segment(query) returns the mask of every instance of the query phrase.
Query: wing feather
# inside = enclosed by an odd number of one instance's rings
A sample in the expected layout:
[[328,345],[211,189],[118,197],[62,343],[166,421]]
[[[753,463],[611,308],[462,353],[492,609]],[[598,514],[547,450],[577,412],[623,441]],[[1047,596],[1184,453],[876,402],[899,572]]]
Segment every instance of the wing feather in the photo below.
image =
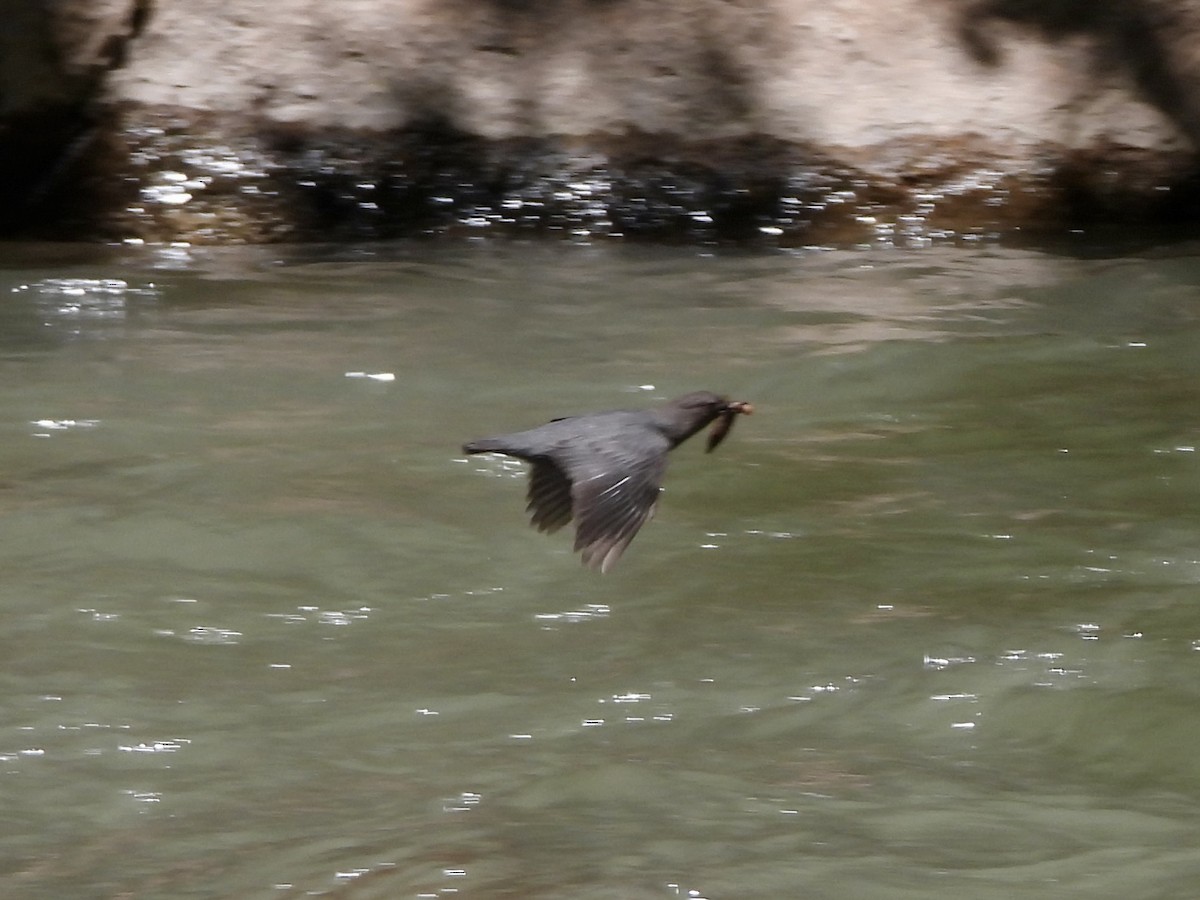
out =
[[527,511],[531,513],[531,522],[541,532],[553,532],[570,522],[573,514],[571,484],[567,477],[557,465],[546,459],[533,459],[527,498]]
[[572,501],[576,523],[575,550],[581,551],[584,564],[604,573],[616,562],[640,529],[654,514],[666,466],[666,440],[661,447],[648,445],[632,451],[627,447],[615,447],[608,443],[573,450],[578,458],[566,467],[572,474]]

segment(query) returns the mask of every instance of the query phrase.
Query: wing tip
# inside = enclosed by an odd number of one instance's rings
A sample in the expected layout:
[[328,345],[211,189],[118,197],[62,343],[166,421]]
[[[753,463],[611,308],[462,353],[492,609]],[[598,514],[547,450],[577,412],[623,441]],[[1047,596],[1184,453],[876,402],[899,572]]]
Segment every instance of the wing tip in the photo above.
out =
[[600,537],[589,544],[580,546],[577,542],[576,550],[581,552],[581,561],[584,566],[605,575],[616,563],[620,559],[632,540],[633,534],[625,536],[620,535]]

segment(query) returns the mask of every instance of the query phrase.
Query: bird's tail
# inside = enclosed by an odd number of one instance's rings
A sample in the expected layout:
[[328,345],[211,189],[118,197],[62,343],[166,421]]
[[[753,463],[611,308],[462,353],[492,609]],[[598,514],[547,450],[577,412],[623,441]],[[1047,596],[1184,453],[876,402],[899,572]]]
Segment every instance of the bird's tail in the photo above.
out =
[[468,442],[463,445],[463,450],[464,454],[474,454],[490,452],[507,452],[508,446],[504,439],[499,437],[489,437]]
[[468,442],[463,445],[463,453],[468,454],[495,452],[523,459],[531,459],[539,454],[539,442],[544,442],[544,438],[539,438],[540,428],[527,431],[489,436]]

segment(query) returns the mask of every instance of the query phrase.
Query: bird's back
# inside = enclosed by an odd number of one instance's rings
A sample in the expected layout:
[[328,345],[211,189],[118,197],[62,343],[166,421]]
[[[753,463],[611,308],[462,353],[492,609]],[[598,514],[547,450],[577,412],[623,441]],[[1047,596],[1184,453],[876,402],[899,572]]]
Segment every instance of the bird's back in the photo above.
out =
[[465,444],[463,450],[467,454],[497,452],[523,459],[552,458],[570,447],[590,446],[599,451],[615,448],[620,444],[632,440],[637,442],[643,431],[649,432],[652,445],[656,450],[658,442],[646,419],[646,413],[634,411],[614,411],[583,416],[560,418],[528,430],[482,438]]

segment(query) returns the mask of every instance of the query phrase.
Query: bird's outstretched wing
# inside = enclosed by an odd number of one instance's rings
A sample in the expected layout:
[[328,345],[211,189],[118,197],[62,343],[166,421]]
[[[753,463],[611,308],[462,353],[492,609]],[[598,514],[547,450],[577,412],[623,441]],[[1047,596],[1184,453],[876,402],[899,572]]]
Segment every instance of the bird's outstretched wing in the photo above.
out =
[[465,453],[500,452],[532,464],[526,504],[534,528],[551,533],[574,519],[576,526],[575,551],[581,551],[586,566],[606,572],[620,556],[644,523],[653,515],[666,468],[671,441],[658,430],[648,427],[640,414],[622,412],[556,420],[534,429],[477,440],[464,445]]
[[621,555],[639,530],[653,516],[666,468],[667,441],[662,439],[661,444],[647,435],[634,449],[624,443],[603,440],[578,442],[555,453],[555,461],[571,482],[571,505],[576,522],[575,550],[581,551],[584,564],[605,573]]
[[531,513],[531,522],[541,532],[553,532],[570,522],[573,514],[571,484],[570,480],[556,464],[544,458],[530,460],[531,467],[526,510]]

